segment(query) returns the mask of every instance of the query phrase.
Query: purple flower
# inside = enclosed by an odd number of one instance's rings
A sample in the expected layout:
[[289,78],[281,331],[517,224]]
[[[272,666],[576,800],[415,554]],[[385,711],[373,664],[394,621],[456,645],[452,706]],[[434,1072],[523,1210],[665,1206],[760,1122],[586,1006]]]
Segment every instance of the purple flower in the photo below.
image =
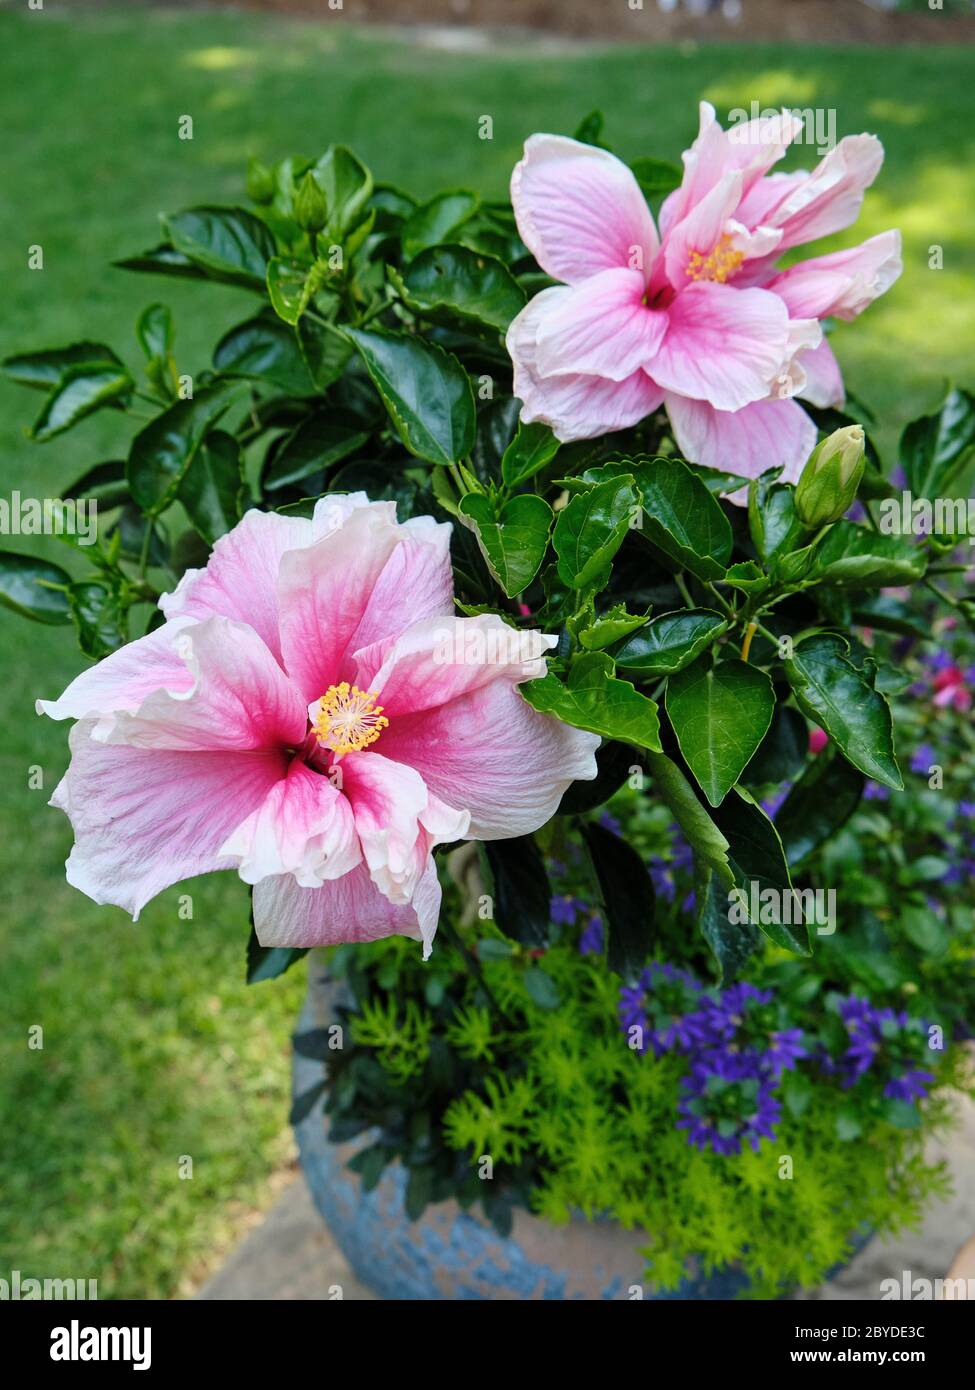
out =
[[760,990],[746,982],[739,982],[722,991],[718,996],[703,996],[698,1018],[699,1029],[708,1056],[736,1056],[751,1059],[762,1079],[778,1080],[783,1071],[792,1069],[808,1052],[801,1029],[780,1026],[784,1020],[770,990]]
[[879,1083],[884,1097],[908,1101],[922,1100],[936,1076],[923,1065],[929,1054],[926,1023],[889,1007],[878,1008],[865,998],[852,995],[838,1001],[837,1009],[848,1035],[848,1046],[838,1061],[831,1059],[825,1070],[843,1077],[844,1088],[849,1089],[869,1075]]
[[686,1130],[689,1143],[700,1149],[710,1148],[720,1155],[738,1154],[744,1141],[757,1151],[762,1138],[775,1138],[775,1126],[781,1115],[781,1106],[772,1093],[772,1084],[760,1075],[752,1058],[726,1055],[693,1062],[689,1075],[681,1083],[681,1096],[678,1102],[677,1128]]
[[910,766],[913,772],[927,775],[930,768],[937,763],[937,754],[930,744],[920,744],[912,756]]
[[553,924],[573,926],[575,924],[577,913],[583,909],[583,904],[569,894],[552,896],[550,904],[550,917]]
[[641,1029],[641,1044],[637,1049],[642,1055],[651,1045],[657,1057],[670,1050],[687,1052],[700,1040],[696,1007],[702,994],[702,986],[692,975],[668,964],[653,962],[644,969],[633,986],[622,986],[620,992],[619,1017],[621,1029],[625,1032],[636,1026]]
[[599,824],[604,828],[617,835],[622,835],[622,825],[618,818],[604,810],[600,815],[599,820]]
[[886,786],[869,779],[865,784],[864,793],[864,800],[879,801],[887,801],[890,797],[890,789]]
[[602,919],[598,914],[593,914],[578,940],[578,949],[581,954],[598,954],[602,952],[604,941],[604,933]]

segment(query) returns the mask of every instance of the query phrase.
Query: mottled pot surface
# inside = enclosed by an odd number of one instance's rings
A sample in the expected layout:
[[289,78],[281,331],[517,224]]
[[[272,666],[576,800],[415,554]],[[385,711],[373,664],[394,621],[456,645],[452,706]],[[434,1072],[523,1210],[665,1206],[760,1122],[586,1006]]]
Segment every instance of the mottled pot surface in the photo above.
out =
[[[295,1127],[302,1167],[315,1203],[358,1277],[384,1298],[400,1300],[510,1299],[601,1300],[640,1297],[655,1299],[722,1299],[734,1297],[747,1283],[740,1271],[728,1270],[707,1278],[686,1281],[675,1292],[657,1294],[644,1281],[645,1262],[638,1252],[646,1237],[639,1232],[628,1232],[610,1221],[589,1222],[579,1219],[559,1228],[518,1210],[510,1237],[501,1237],[478,1211],[464,1211],[453,1200],[429,1206],[419,1220],[411,1223],[405,1212],[406,1173],[398,1163],[388,1168],[372,1192],[363,1191],[359,1176],[345,1166],[354,1153],[374,1141],[372,1132],[340,1145],[328,1142],[322,1097]],[[309,996],[296,1030],[298,1035],[336,1022],[333,1007],[334,989],[325,982],[322,962],[311,956]],[[322,1062],[295,1054],[293,1089],[297,1097],[322,1082]]]

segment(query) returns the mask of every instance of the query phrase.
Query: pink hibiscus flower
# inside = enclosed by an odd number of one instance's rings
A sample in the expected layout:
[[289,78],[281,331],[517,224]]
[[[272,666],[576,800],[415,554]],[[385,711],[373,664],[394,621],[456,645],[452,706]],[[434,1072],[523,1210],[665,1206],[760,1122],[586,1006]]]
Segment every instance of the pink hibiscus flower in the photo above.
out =
[[778,463],[793,482],[816,442],[816,427],[794,397],[822,406],[842,405],[845,390],[836,360],[822,334],[820,319],[853,319],[892,284],[901,271],[899,232],[887,231],[852,249],[813,258],[781,271],[776,258],[789,249],[852,224],[883,159],[878,138],[866,134],[844,138],[811,173],[768,174],[803,125],[787,112],[723,131],[710,104],[702,103],[700,134],[684,158],[684,181],[662,204],[659,234],[633,172],[610,153],[560,136],[533,135],[512,175],[511,195],[521,237],[545,272],[563,284],[540,291],[512,323],[506,338],[524,421],[543,421],[565,442],[632,426],[664,404],[681,451],[694,462],[752,477]]
[[516,691],[517,683],[542,675],[553,636],[516,631],[495,617],[455,618],[448,527],[424,517],[397,524],[395,503],[371,503],[361,494],[321,499],[311,520],[253,511],[215,545],[206,569],[187,571],[177,589],[160,600],[167,622],[79,676],[56,702],[38,701],[38,712],[78,720],[71,733],[71,764],[51,800],[71,819],[76,841],[66,865],[68,881],[99,903],[115,903],[137,916],[147,900],[177,881],[208,871],[233,868],[252,886],[256,932],[265,946],[309,946],[403,934],[421,939],[428,955],[442,898],[431,849],[459,838],[495,839],[528,834],[550,819],[570,781],[595,777],[597,738],[532,710]]

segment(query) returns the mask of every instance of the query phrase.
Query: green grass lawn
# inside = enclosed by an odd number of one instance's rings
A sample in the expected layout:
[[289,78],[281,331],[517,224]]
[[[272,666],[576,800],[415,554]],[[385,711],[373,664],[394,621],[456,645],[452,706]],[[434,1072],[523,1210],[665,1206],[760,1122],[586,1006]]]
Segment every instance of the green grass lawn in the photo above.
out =
[[[50,0],[42,11],[0,12],[0,109],[4,131],[0,255],[5,310],[0,354],[90,337],[107,341],[136,365],[133,321],[143,304],[162,298],[176,313],[180,370],[197,370],[217,332],[248,313],[248,296],[219,288],[201,291],[107,269],[108,261],[154,243],[156,214],[192,203],[240,200],[245,156],[317,155],[332,139],[355,146],[381,178],[423,195],[453,183],[500,195],[526,134],[541,129],[570,132],[590,107],[603,106],[618,151],[675,158],[696,131],[698,97],[714,100],[720,112],[752,102],[835,107],[839,132],[877,131],[887,145],[888,163],[852,241],[895,224],[905,232],[906,272],[893,293],[834,339],[849,385],[882,412],[887,445],[906,419],[937,400],[943,379],[973,361],[975,250],[969,231],[975,167],[975,91],[969,50],[846,51],[773,47],[534,53],[529,43],[490,54],[452,55],[354,31],[336,14],[314,26],[234,13],[116,12],[70,15]],[[98,1278],[101,1296],[165,1296],[179,1291],[224,1248],[242,1213],[267,1200],[267,1177],[287,1156],[288,1037],[301,989],[300,974],[248,991],[241,982],[247,924],[245,888],[228,875],[166,892],[134,925],[119,910],[96,907],[63,883],[68,823],[44,804],[66,762],[65,729],[36,719],[33,699],[56,694],[83,663],[63,629],[41,629],[0,610],[0,639],[7,655],[0,792],[3,857],[0,944],[5,1003],[0,1038],[0,1274]],[[5,495],[58,496],[87,466],[125,451],[125,421],[103,414],[44,447],[22,436],[40,398],[1,384],[0,429]],[[27,247],[44,246],[44,271],[27,270]],[[478,119],[494,117],[494,140],[478,139]],[[43,1026],[44,1050],[28,1049],[28,1029]],[[944,247],[944,270],[927,268],[932,245]],[[193,897],[193,920],[177,915],[184,890]],[[177,139],[178,122],[193,117],[194,140]],[[28,788],[33,767],[43,769],[44,791]],[[193,1159],[192,1180],[179,1176],[183,1155]],[[37,547],[63,562],[53,539]]]

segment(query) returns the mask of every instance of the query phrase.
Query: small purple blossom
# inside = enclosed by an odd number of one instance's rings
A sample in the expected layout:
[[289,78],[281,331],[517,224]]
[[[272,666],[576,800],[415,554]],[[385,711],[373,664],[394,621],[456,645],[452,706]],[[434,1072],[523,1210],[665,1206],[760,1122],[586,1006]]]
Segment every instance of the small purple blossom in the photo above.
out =
[[926,1023],[889,1007],[879,1008],[860,996],[852,995],[838,1001],[837,1011],[846,1029],[849,1041],[845,1053],[836,1061],[831,1059],[825,1069],[844,1078],[843,1085],[847,1090],[869,1075],[882,1084],[882,1094],[888,1098],[909,1101],[923,1100],[936,1076],[923,1065],[928,1048]]
[[584,905],[570,894],[553,895],[550,904],[550,918],[553,924],[571,926],[575,925],[577,914],[584,909]]
[[739,1153],[744,1140],[756,1151],[762,1139],[775,1137],[775,1126],[781,1115],[781,1106],[774,1096],[771,1083],[760,1075],[752,1057],[723,1055],[693,1062],[688,1076],[682,1080],[676,1127],[687,1130],[688,1142],[700,1149],[711,1148],[716,1154],[727,1155]]
[[636,1050],[643,1054],[651,1045],[657,1057],[670,1050],[687,1052],[699,1042],[698,1016],[695,1010],[702,993],[702,986],[691,974],[668,964],[653,962],[644,969],[633,986],[622,986],[620,992],[619,1017],[621,1029],[626,1032],[635,1027],[641,1029],[641,1044]]
[[581,954],[599,954],[603,951],[604,939],[604,932],[602,918],[597,914],[592,914],[578,941],[578,949]]
[[925,743],[920,745],[915,751],[911,759],[910,767],[913,772],[927,775],[931,767],[937,763],[937,754],[930,744]]

